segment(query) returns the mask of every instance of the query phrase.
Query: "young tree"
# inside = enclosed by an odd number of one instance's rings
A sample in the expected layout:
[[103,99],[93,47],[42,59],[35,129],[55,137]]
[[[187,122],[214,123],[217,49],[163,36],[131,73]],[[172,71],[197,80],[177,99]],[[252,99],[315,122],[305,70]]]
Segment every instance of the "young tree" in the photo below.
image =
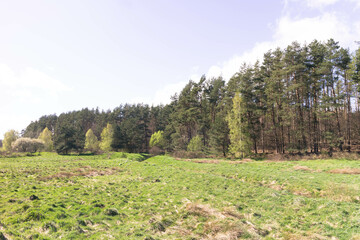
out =
[[113,135],[114,131],[112,125],[108,123],[106,127],[103,130],[101,134],[100,150],[101,149],[103,151],[108,152],[112,149],[111,146],[113,139]]
[[245,118],[246,109],[244,109],[244,105],[243,100],[239,93],[234,96],[233,101],[233,106],[232,110],[228,113],[227,120],[229,125],[230,133],[230,152],[236,157],[246,157],[244,156],[250,153],[251,141],[248,132],[248,128],[247,121]]
[[13,130],[10,130],[4,134],[3,145],[3,149],[6,151],[10,151],[12,150],[12,146],[11,145],[15,140],[19,138],[19,135],[17,131]]
[[164,140],[163,133],[165,132],[161,131],[156,131],[158,132],[153,133],[150,139],[150,144],[149,142],[150,147],[158,147],[162,149],[164,148]]
[[164,152],[165,145],[164,132],[162,131],[158,131],[154,133],[151,136],[149,143],[150,148],[150,153],[155,154],[159,154]]
[[40,134],[38,139],[42,140],[44,144],[44,151],[52,152],[53,148],[52,133],[46,126],[43,131]]
[[86,134],[85,137],[86,137],[85,142],[85,149],[91,151],[93,153],[97,152],[99,149],[99,142],[97,138],[93,132],[92,129],[89,129]]
[[198,135],[194,137],[190,140],[190,141],[187,147],[187,151],[194,152],[200,152],[204,149],[203,148],[204,145],[203,145],[201,137]]

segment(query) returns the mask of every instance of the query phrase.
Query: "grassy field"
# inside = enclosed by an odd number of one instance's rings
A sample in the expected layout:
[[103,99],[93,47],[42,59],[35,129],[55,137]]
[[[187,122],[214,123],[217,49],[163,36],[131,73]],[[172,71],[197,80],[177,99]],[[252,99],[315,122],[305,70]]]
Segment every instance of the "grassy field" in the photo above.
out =
[[215,160],[179,160],[164,156],[153,157],[142,161],[139,156],[133,155],[128,159],[122,154],[91,156],[61,156],[44,152],[41,156],[10,158],[0,158],[0,239],[197,239],[360,239],[360,174],[360,162],[345,160],[324,160],[269,162],[264,161],[238,162]]

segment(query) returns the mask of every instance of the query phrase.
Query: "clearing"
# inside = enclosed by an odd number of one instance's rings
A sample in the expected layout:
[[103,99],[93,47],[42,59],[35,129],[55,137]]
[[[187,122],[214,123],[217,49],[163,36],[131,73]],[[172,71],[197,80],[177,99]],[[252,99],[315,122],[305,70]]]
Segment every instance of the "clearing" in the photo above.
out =
[[50,153],[42,153],[42,156],[9,158],[0,158],[0,239],[149,239],[320,239],[360,239],[360,161],[337,160],[285,161],[280,162],[256,161],[235,162],[218,160],[184,160],[163,156],[152,157],[144,161],[128,160],[121,154],[90,156],[60,156]]

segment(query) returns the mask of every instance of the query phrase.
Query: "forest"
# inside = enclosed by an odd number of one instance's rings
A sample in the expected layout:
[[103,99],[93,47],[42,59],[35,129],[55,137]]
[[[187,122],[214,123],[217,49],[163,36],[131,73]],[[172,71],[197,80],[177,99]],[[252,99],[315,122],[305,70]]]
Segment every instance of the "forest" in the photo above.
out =
[[38,138],[45,128],[51,132],[54,150],[62,155],[72,152],[84,152],[89,150],[89,129],[94,140],[104,141],[108,137],[108,145],[102,149],[140,153],[157,152],[169,152],[183,154],[187,152],[200,153],[206,155],[233,156],[237,157],[262,153],[313,153],[341,151],[359,151],[360,136],[360,48],[353,53],[348,49],[342,47],[334,39],[323,42],[315,40],[308,44],[293,43],[284,49],[270,50],[264,54],[262,62],[258,61],[254,65],[243,64],[230,80],[226,81],[221,77],[207,78],[204,74],[198,82],[190,80],[180,93],[174,95],[171,99],[171,103],[166,105],[150,106],[146,104],[124,104],[112,110],[85,109],[60,114],[43,116],[38,120],[30,123],[19,135],[24,138]]

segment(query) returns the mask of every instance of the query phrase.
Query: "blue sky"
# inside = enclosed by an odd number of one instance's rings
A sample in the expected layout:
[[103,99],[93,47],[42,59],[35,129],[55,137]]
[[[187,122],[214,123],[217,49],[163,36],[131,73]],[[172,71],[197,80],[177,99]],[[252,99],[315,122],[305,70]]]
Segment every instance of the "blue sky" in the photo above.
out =
[[44,115],[88,108],[112,109],[123,103],[140,103],[157,104],[170,102],[170,96],[181,90],[189,79],[197,80],[203,73],[209,77],[221,75],[226,79],[232,76],[243,62],[251,63],[262,57],[263,53],[272,48],[285,46],[296,40],[302,43],[315,39],[323,40],[333,38],[352,50],[356,47],[355,40],[360,40],[360,0],[329,0],[245,1],[217,0],[178,1],[160,0],[78,1],[58,0],[10,1],[0,0],[0,92],[1,96],[0,113],[0,139],[8,129],[22,130],[31,122]]

